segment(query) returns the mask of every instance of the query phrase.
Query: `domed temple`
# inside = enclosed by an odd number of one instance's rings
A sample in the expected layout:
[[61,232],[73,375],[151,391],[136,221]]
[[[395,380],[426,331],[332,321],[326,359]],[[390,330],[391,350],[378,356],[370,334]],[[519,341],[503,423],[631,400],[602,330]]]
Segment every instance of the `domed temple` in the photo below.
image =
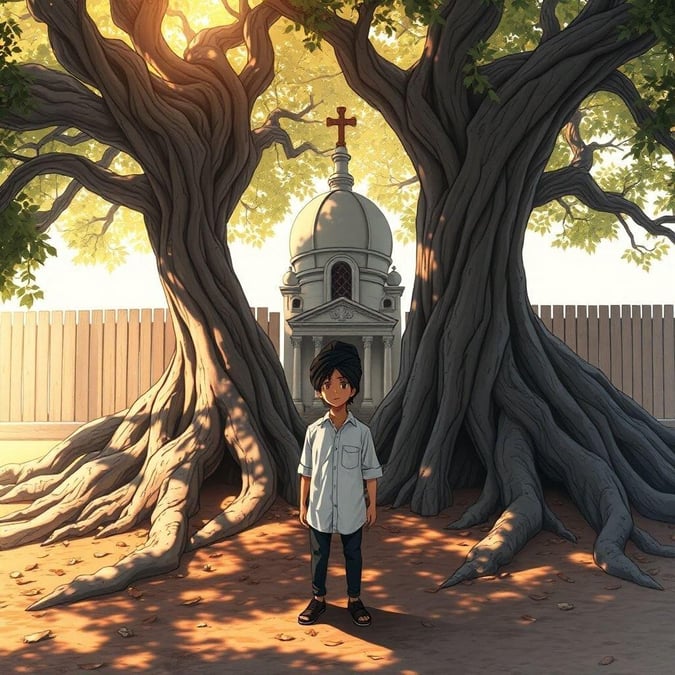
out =
[[297,215],[290,233],[290,266],[283,278],[284,348],[284,367],[295,405],[301,412],[310,408],[323,409],[323,404],[312,389],[308,375],[310,362],[326,342],[337,339],[354,344],[361,355],[363,371],[360,391],[354,406],[365,411],[378,404],[391,387],[398,374],[401,334],[401,277],[392,264],[392,236],[390,227],[383,213],[371,200],[353,191],[354,179],[349,173],[349,156],[344,139],[344,125],[355,125],[355,118],[344,119],[345,108],[338,108],[339,118],[327,120],[328,126],[339,126],[338,142],[333,156],[334,170],[328,181],[330,191],[313,198]]

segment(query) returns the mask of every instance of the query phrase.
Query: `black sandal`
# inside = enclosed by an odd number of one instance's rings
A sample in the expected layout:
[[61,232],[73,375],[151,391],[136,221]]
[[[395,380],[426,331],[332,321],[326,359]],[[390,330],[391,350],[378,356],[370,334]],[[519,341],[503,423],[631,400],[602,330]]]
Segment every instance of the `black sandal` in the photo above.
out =
[[320,601],[313,597],[312,599],[305,609],[298,617],[298,623],[302,625],[313,625],[318,619],[326,610],[326,600]]
[[362,601],[359,599],[348,602],[348,610],[350,613],[354,624],[358,626],[365,627],[372,625],[372,618]]

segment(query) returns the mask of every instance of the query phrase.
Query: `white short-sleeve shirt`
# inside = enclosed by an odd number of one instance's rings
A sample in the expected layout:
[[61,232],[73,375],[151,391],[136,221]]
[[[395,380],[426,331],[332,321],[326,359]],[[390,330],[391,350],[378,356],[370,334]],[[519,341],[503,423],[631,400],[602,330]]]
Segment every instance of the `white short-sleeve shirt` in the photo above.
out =
[[349,412],[344,424],[336,430],[329,417],[329,413],[308,426],[297,472],[311,478],[307,521],[314,529],[327,533],[352,534],[366,522],[366,510],[363,481],[382,477],[382,469],[376,455],[371,433],[369,427],[357,419]]

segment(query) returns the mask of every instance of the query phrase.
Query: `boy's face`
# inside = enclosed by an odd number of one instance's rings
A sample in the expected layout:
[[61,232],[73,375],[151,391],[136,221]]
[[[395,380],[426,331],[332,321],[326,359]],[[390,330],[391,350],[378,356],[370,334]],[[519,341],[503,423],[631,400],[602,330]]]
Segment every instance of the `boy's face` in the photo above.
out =
[[322,399],[332,408],[339,408],[346,405],[347,401],[355,394],[356,390],[350,385],[348,380],[336,369],[332,373],[322,384],[320,394]]

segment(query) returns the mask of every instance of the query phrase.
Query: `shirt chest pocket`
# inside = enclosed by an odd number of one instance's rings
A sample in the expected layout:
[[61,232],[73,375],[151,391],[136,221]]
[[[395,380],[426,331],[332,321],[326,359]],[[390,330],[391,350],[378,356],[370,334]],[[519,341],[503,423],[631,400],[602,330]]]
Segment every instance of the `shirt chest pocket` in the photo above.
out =
[[360,447],[345,445],[342,447],[341,460],[343,468],[348,469],[357,469],[360,465]]

